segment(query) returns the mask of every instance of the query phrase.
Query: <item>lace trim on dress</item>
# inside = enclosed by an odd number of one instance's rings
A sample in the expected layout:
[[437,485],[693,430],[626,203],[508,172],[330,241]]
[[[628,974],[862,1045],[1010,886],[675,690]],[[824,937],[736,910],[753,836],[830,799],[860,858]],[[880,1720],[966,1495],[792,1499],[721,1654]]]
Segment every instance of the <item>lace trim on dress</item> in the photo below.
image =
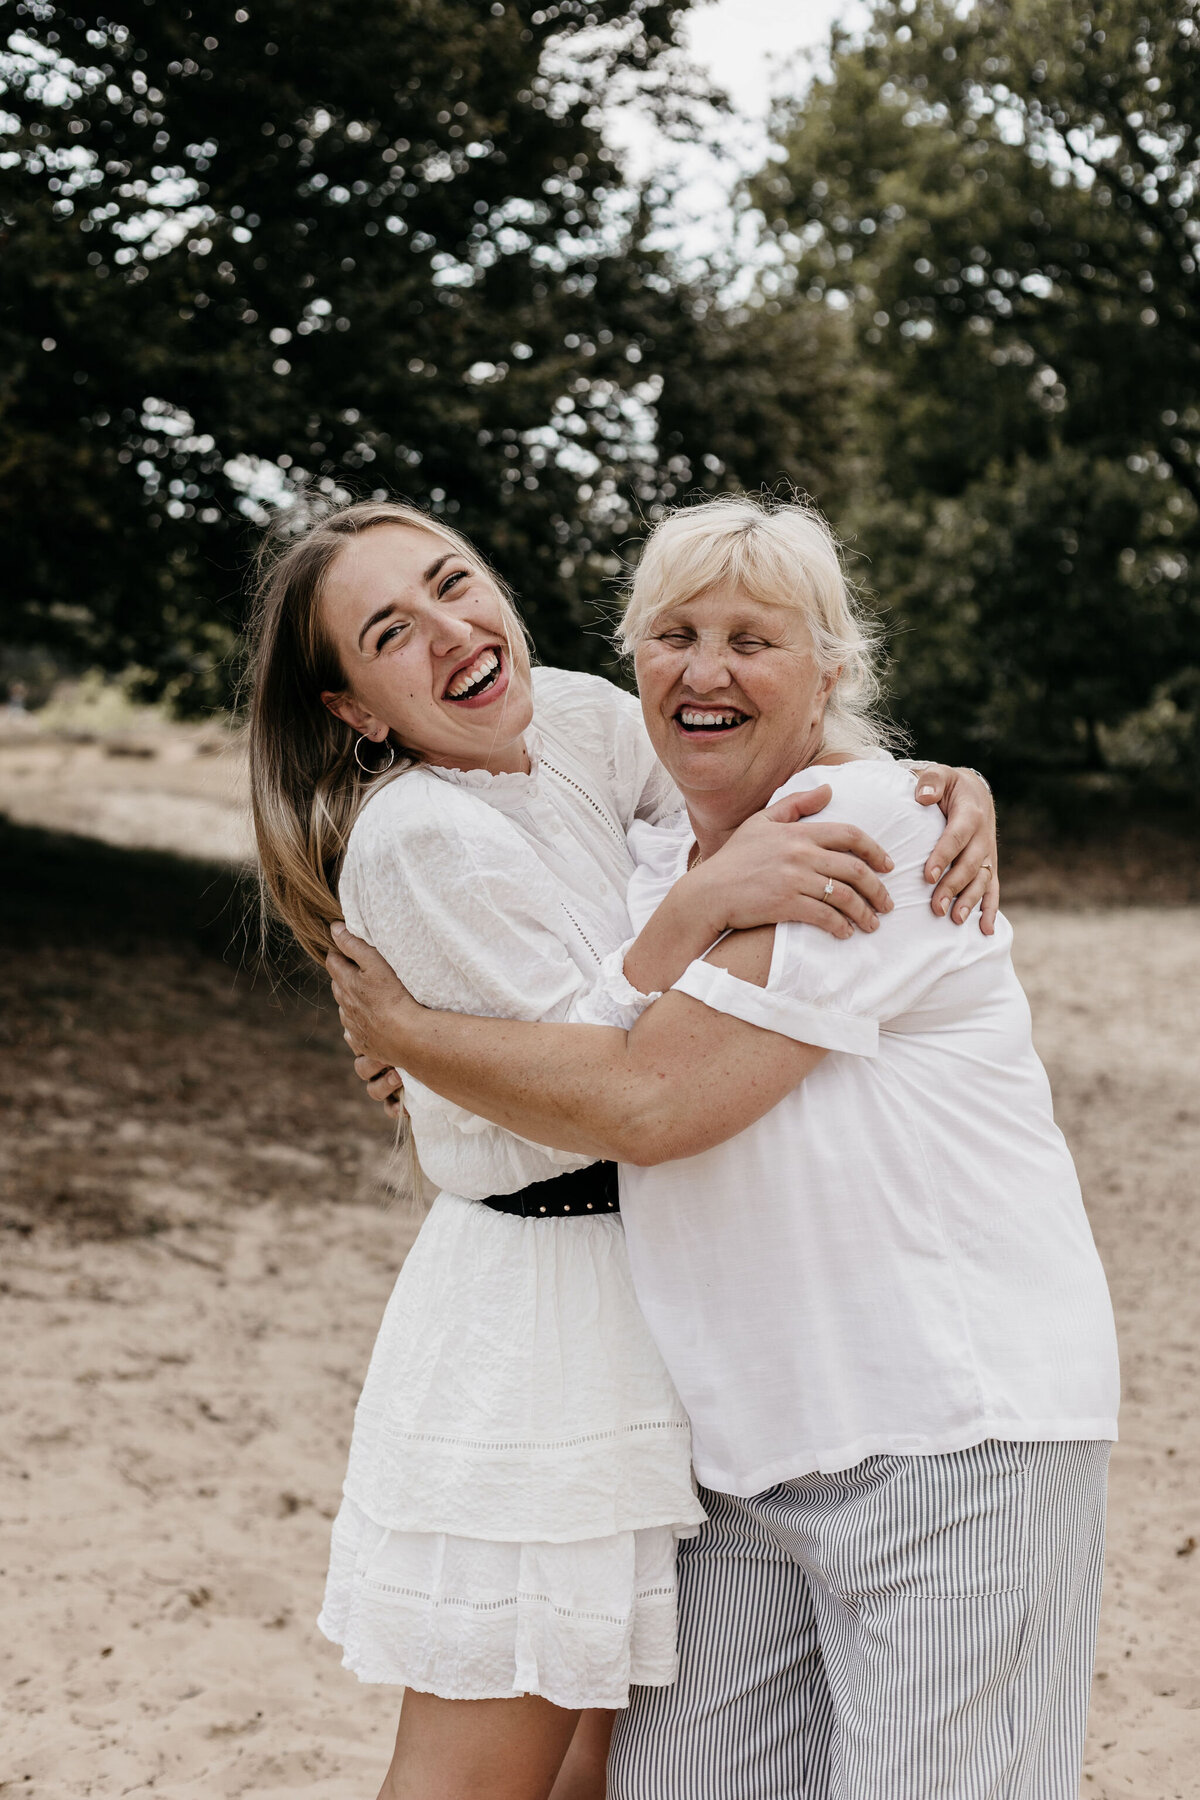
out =
[[[391,1583],[376,1577],[370,1577],[370,1586],[374,1592],[425,1602],[434,1607],[452,1607],[479,1615],[509,1610],[523,1604],[541,1604],[558,1616],[603,1624],[622,1625],[627,1617],[624,1613],[592,1611],[557,1604],[550,1594],[523,1589],[501,1599],[482,1602],[455,1595],[438,1594],[433,1591]],[[634,1590],[634,1602],[661,1598],[674,1601],[676,1590],[673,1585],[646,1588],[638,1587]]]
[[598,965],[602,965],[603,959],[584,931],[578,920],[564,901],[560,901],[563,912]]
[[543,765],[548,773],[553,775],[565,783],[583,798],[602,820],[624,848],[627,844],[626,834],[589,791],[544,757]]
[[626,1706],[631,1684],[663,1686],[676,1679],[676,1551],[680,1537],[695,1534],[666,1527],[564,1545],[392,1532],[375,1527],[350,1500],[344,1500],[333,1526],[330,1567],[319,1628],[344,1650],[343,1663],[364,1681],[390,1683],[459,1699],[497,1698],[535,1692],[566,1708]]

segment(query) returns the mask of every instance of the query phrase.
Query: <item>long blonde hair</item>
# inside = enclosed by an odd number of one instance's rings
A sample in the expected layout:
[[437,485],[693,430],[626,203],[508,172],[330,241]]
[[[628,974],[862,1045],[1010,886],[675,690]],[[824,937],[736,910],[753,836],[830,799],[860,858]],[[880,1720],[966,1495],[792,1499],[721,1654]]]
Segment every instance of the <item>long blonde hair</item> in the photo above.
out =
[[758,602],[792,606],[802,613],[811,635],[817,663],[823,674],[841,668],[826,708],[822,746],[826,751],[867,752],[886,745],[898,736],[880,714],[879,627],[863,607],[846,576],[837,539],[817,508],[803,502],[765,502],[747,495],[734,495],[674,510],[656,526],[645,542],[616,635],[621,650],[632,653],[664,612],[717,588],[737,589]]
[[353,502],[319,520],[302,534],[288,536],[286,518],[262,548],[250,631],[248,733],[251,796],[265,918],[274,915],[289,929],[305,953],[322,967],[331,944],[329,925],[342,917],[336,886],[351,830],[367,795],[420,760],[419,748],[402,747],[388,773],[365,773],[355,758],[356,732],[323,705],[321,692],[346,690],[347,678],[320,616],[322,589],[332,564],[347,542],[371,529],[389,524],[409,526],[429,532],[485,570],[499,589],[513,636],[520,641],[524,630],[508,590],[464,535],[414,506],[398,501]]

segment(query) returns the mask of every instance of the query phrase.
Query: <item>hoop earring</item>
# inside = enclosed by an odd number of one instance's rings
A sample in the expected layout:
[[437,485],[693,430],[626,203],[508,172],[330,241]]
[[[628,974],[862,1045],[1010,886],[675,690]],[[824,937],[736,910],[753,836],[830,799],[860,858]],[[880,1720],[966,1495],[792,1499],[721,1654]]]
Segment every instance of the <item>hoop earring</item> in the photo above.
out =
[[354,750],[354,758],[359,767],[370,776],[379,775],[390,770],[395,760],[396,751],[393,745],[385,740],[386,747],[388,752],[388,761],[377,766],[372,766],[362,760],[361,750],[363,745],[375,742],[364,734],[356,739]]

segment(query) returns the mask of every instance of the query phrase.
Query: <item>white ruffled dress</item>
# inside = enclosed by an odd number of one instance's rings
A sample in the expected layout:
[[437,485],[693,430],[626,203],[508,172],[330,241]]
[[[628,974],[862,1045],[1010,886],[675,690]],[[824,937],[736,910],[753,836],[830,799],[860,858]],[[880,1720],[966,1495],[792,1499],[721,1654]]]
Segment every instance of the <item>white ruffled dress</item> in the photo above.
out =
[[[588,1163],[512,1136],[406,1078],[405,1099],[425,1174],[441,1189],[395,1284],[358,1406],[320,1625],[358,1677],[471,1700],[534,1693],[565,1707],[624,1707],[630,1684],[663,1685],[675,1679],[675,1547],[704,1520],[692,1479],[688,1420],[635,1300],[619,1215],[526,1220],[478,1203]],[[633,864],[624,835],[635,818],[659,819],[678,809],[678,797],[653,757],[635,700],[596,677],[537,669],[529,776],[414,768],[378,791],[351,835],[340,887],[346,922],[381,951],[419,1001],[451,1010],[525,1019],[570,1020],[586,996],[595,1021],[597,990],[613,992],[613,1023],[622,1022],[618,948],[630,935],[624,896]]]

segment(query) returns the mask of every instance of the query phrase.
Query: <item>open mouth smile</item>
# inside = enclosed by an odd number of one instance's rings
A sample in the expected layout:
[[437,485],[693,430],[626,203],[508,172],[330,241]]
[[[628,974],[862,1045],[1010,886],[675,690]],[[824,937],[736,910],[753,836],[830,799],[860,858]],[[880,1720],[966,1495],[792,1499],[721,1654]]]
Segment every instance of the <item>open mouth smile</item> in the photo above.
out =
[[470,662],[462,665],[453,673],[444,690],[444,699],[459,705],[469,705],[492,695],[500,684],[507,685],[503,652],[501,646],[489,645],[476,653]]
[[748,722],[748,716],[737,708],[685,705],[678,708],[673,716],[678,727],[690,736],[712,736],[734,730]]

